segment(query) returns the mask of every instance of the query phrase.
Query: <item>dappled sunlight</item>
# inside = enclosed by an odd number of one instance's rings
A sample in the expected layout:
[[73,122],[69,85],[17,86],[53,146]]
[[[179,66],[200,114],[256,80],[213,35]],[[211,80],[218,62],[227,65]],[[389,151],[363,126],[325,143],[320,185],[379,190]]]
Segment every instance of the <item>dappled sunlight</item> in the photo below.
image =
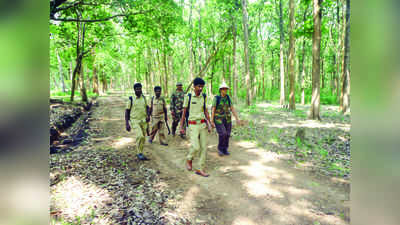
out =
[[200,192],[200,190],[198,186],[192,186],[186,193],[183,200],[182,199],[181,204],[177,210],[179,213],[189,212],[194,208],[195,204],[195,199],[196,195]]
[[307,128],[324,128],[328,129],[331,128],[340,129],[346,131],[350,131],[350,124],[330,123],[323,123],[313,120],[307,120],[305,121],[299,121],[299,123],[293,123],[283,122],[273,123],[269,125],[268,126],[268,127],[275,128],[300,128],[298,127]]
[[258,179],[253,181],[245,182],[244,186],[245,186],[247,190],[250,195],[255,197],[270,196],[276,198],[284,198],[284,195],[279,191],[273,188],[268,184],[271,181],[267,180],[268,179],[262,180]]
[[287,187],[282,187],[284,191],[288,192],[289,194],[298,196],[310,194],[311,193],[310,190],[302,189],[297,188],[292,186],[285,186]]
[[247,152],[252,153],[258,156],[259,156],[259,162],[268,162],[275,161],[279,159],[279,155],[277,153],[269,151],[264,150],[266,149],[256,148],[252,148],[254,149],[248,149]]
[[237,142],[236,144],[241,147],[244,148],[254,148],[256,147],[256,143],[247,141],[239,141],[241,142]]
[[121,148],[128,145],[128,144],[133,143],[134,143],[134,139],[132,138],[131,138],[124,137],[120,138],[114,141],[113,146],[115,148]]
[[235,218],[232,223],[232,225],[256,225],[259,224],[246,217],[240,216],[236,218]]
[[[78,217],[82,218],[91,216],[93,212],[97,209],[104,207],[106,203],[111,203],[112,199],[109,194],[107,190],[102,189],[93,184],[86,184],[79,178],[73,176],[59,183],[55,189],[52,195],[52,201],[55,207],[59,210],[67,217],[71,219]],[[105,222],[109,223],[106,220],[101,222]]]

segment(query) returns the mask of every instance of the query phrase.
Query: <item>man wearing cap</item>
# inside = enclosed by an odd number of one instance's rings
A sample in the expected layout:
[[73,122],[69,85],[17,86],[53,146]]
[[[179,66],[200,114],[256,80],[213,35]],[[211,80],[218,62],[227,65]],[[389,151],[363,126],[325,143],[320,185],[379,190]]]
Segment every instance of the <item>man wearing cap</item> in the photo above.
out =
[[212,110],[211,123],[212,127],[216,127],[219,137],[218,150],[218,154],[221,156],[230,154],[228,151],[229,142],[232,126],[231,115],[231,111],[239,125],[241,123],[231,101],[229,96],[227,92],[229,88],[224,81],[219,87],[220,95],[215,96],[212,105]]
[[172,123],[172,135],[175,136],[176,130],[182,116],[183,107],[184,99],[185,94],[182,88],[182,84],[181,82],[177,82],[176,87],[176,91],[173,92],[171,96],[171,100],[170,109],[172,117],[173,122]]
[[186,166],[187,170],[192,171],[192,161],[196,153],[199,153],[200,159],[199,163],[200,167],[194,172],[197,174],[204,177],[210,176],[204,171],[205,167],[207,146],[207,131],[211,132],[210,120],[208,112],[206,105],[206,95],[202,93],[205,84],[204,80],[200,78],[196,78],[193,82],[194,88],[194,92],[188,94],[185,98],[183,107],[184,107],[183,113],[180,125],[180,129],[181,133],[185,133],[184,127],[185,123],[186,116],[188,111],[188,124],[190,136],[191,147],[187,156]]
[[159,135],[159,140],[161,145],[167,146],[166,140],[164,132],[164,125],[167,121],[167,112],[166,105],[164,97],[161,97],[161,87],[159,86],[155,86],[154,88],[155,96],[152,97],[151,102],[150,112],[152,119],[152,127],[149,139],[149,143],[152,143],[158,131]]
[[149,114],[149,107],[145,98],[142,93],[142,87],[141,83],[135,83],[134,88],[135,96],[130,96],[127,105],[125,113],[126,129],[128,132],[131,130],[131,126],[129,122],[131,118],[132,128],[136,135],[136,155],[139,160],[148,160],[148,158],[143,155],[143,150],[145,139],[145,134],[147,126],[147,121],[148,123],[150,119]]

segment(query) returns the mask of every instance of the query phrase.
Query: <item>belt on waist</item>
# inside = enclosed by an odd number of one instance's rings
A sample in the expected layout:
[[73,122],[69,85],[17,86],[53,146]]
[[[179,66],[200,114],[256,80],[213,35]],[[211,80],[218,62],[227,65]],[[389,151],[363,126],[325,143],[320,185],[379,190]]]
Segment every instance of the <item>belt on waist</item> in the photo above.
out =
[[[193,120],[189,120],[188,123],[191,124],[195,124],[193,125],[197,124],[197,121]],[[205,120],[203,119],[199,122],[201,123],[205,123]]]

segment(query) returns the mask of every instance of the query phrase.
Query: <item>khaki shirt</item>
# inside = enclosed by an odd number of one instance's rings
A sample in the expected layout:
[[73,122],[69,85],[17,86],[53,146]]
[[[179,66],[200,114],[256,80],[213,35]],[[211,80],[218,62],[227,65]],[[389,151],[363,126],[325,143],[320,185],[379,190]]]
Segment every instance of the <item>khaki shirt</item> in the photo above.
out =
[[158,100],[154,95],[153,100],[153,104],[152,117],[155,118],[162,118],[164,115],[164,102],[165,102],[163,97],[158,98]]
[[[132,96],[132,107],[130,112],[131,116],[131,120],[139,121],[143,121],[146,120],[147,114],[146,110],[146,106],[148,106],[144,96],[143,95],[139,98],[135,97],[137,96]],[[127,104],[126,108],[129,109],[131,104],[129,98]]]
[[[201,92],[199,96],[195,96],[195,94],[193,93],[191,93],[192,97],[191,98],[191,103],[189,111],[189,120],[198,120],[205,119],[204,110],[203,105],[204,107],[204,98]],[[188,102],[189,98],[188,95],[185,95],[184,103],[183,107],[186,108],[188,107]],[[205,101],[207,99],[207,95],[206,97]]]

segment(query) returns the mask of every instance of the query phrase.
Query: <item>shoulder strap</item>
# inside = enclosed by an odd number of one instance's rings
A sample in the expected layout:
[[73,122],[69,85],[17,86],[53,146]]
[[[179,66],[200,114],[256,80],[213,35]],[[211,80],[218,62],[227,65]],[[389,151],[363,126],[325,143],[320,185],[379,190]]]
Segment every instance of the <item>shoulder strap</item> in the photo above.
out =
[[204,98],[203,106],[203,110],[205,113],[206,109],[206,95],[207,94],[203,93],[203,100]]
[[228,94],[227,97],[229,106],[231,106],[231,100]]
[[145,105],[147,105],[146,99],[144,95],[142,93],[143,100],[144,98]]
[[131,110],[132,106],[132,102],[133,100],[132,96],[129,96],[130,104],[129,110]]
[[188,106],[187,106],[185,118],[186,122],[186,124],[187,128],[189,124],[188,123],[189,113],[190,109],[191,97],[191,93],[187,93],[189,94],[187,95],[189,99],[188,100]]
[[217,95],[216,98],[216,107],[215,105],[216,109],[220,103],[221,97],[222,96]]

